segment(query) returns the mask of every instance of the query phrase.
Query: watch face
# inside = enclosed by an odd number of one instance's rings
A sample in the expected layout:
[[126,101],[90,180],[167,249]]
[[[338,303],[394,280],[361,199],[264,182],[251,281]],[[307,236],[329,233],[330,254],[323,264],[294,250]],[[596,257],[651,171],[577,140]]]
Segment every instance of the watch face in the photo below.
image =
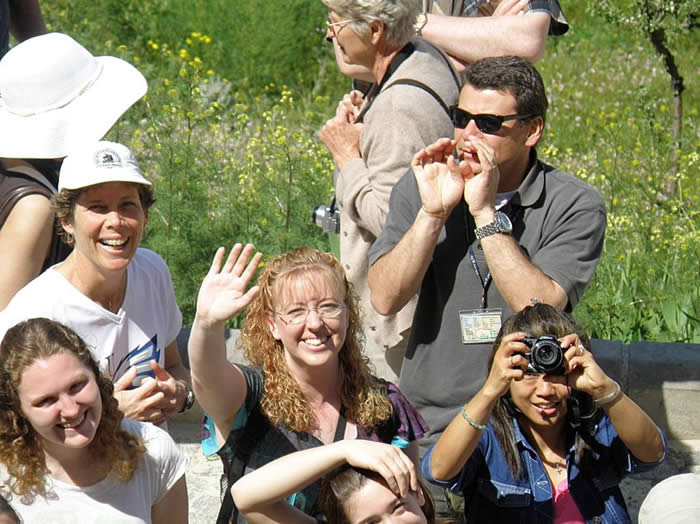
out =
[[512,224],[508,216],[505,213],[499,212],[495,216],[495,221],[499,232],[503,232],[510,233],[512,230]]

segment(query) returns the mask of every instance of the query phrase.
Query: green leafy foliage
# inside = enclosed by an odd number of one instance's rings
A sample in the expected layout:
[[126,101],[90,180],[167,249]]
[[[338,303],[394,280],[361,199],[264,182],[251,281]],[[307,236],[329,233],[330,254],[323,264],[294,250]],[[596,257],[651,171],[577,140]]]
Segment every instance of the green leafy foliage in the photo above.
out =
[[[221,0],[155,0],[143,3],[133,0],[59,0],[41,5],[51,29],[67,32],[96,54],[114,54],[134,63],[148,77],[149,95],[126,114],[109,136],[130,146],[147,175],[155,182],[157,201],[150,214],[145,244],[167,259],[186,324],[192,320],[198,287],[218,246],[251,241],[269,257],[300,244],[328,250],[328,237],[309,222],[313,206],[331,201],[333,163],[316,135],[350,83],[340,76],[320,30],[326,10],[320,1],[291,0],[266,4],[244,0],[233,3]],[[648,41],[624,25],[610,25],[600,12],[579,3],[564,6],[572,28],[564,37],[550,38],[546,58],[537,64],[547,85],[550,105],[545,136],[538,149],[540,157],[594,185],[602,194],[608,209],[606,244],[596,275],[575,314],[595,338],[700,342],[700,205],[700,122],[698,118],[700,94],[700,49],[696,33],[679,34],[672,41],[686,79],[686,102],[676,196],[664,202],[657,199],[663,181],[657,174],[670,171],[672,101],[663,64]]]

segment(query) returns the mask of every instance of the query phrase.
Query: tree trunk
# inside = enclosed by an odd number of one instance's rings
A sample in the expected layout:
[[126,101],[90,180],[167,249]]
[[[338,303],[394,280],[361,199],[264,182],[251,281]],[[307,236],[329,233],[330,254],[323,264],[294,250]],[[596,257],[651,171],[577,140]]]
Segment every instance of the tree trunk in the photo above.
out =
[[673,197],[676,191],[677,182],[676,178],[680,168],[681,135],[682,129],[682,94],[685,89],[683,79],[678,70],[674,56],[666,45],[666,38],[664,29],[655,29],[649,35],[651,41],[657,53],[661,55],[663,59],[665,68],[671,78],[671,87],[673,91],[673,116],[671,132],[672,141],[670,159],[670,169],[666,177],[663,190],[662,198],[669,199]]

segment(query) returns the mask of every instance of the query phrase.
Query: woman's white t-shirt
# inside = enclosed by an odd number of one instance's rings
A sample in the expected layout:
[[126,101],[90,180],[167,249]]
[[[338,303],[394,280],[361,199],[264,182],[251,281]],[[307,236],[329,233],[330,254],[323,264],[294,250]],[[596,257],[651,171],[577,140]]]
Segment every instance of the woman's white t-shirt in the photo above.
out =
[[165,348],[176,339],[182,325],[182,316],[177,304],[169,271],[163,259],[150,250],[139,248],[127,268],[127,285],[123,303],[117,314],[107,310],[84,295],[54,268],[50,268],[19,291],[0,315],[0,341],[8,329],[21,321],[33,318],[44,317],[61,323],[73,329],[91,349],[103,373],[115,382],[133,366],[137,367],[137,379],[153,374],[149,362],[154,359],[163,367]]
[[22,504],[15,496],[10,502],[25,524],[134,524],[151,523],[151,509],[185,473],[189,462],[187,454],[181,450],[166,432],[151,424],[124,419],[121,428],[141,439],[147,449],[131,479],[125,483],[120,482],[111,475],[94,485],[87,487],[77,487],[50,478],[50,497],[36,497],[31,505]]

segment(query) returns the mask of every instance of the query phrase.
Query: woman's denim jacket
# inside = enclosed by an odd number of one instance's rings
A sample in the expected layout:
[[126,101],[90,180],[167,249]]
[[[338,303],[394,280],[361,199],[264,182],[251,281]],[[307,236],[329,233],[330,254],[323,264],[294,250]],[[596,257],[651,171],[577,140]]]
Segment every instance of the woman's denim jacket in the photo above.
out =
[[[464,494],[466,523],[533,524],[551,524],[553,520],[553,504],[552,487],[539,456],[523,434],[517,420],[513,419],[515,437],[522,461],[524,472],[518,480],[514,479],[495,433],[491,425],[483,432],[479,444],[459,475],[450,481],[437,481],[432,477],[430,464],[434,446],[424,457],[421,464],[421,471],[426,480],[450,489],[454,492]],[[608,417],[604,415],[596,428],[594,439],[599,445],[597,450],[586,449],[580,460],[576,460],[575,445],[570,448],[567,459],[567,469],[570,492],[587,524],[622,524],[631,522],[619,485],[625,474],[649,470],[664,460],[666,452],[666,442],[664,434],[660,431],[664,446],[664,455],[658,463],[648,464],[637,461],[626,448],[614,429]]]

